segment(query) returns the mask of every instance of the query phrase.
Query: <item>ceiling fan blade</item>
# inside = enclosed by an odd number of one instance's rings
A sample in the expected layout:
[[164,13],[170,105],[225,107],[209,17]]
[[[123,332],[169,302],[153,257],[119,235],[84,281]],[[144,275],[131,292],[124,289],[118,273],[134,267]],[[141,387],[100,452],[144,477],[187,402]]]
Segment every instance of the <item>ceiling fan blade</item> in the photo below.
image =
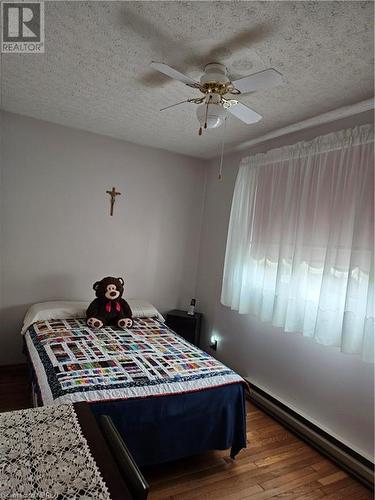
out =
[[160,111],[164,111],[165,110],[179,105],[185,103],[191,103],[200,104],[204,101],[206,97],[204,96],[200,98],[192,98],[184,100],[168,106],[160,109]]
[[150,66],[160,72],[173,79],[180,81],[186,85],[194,87],[199,86],[199,83],[197,82],[191,78],[185,75],[165,64],[156,62],[151,62]]
[[262,116],[255,111],[241,103],[238,103],[231,106],[227,109],[230,113],[245,123],[248,124],[256,123],[262,119]]
[[236,89],[237,89],[242,93],[247,93],[255,91],[274,87],[281,84],[283,81],[282,76],[279,72],[274,69],[270,68],[270,69],[265,70],[234,81],[232,83]]
[[160,109],[160,111],[163,111],[168,109],[179,105],[184,103],[189,102],[188,98],[187,100],[181,101],[171,105],[165,107]]

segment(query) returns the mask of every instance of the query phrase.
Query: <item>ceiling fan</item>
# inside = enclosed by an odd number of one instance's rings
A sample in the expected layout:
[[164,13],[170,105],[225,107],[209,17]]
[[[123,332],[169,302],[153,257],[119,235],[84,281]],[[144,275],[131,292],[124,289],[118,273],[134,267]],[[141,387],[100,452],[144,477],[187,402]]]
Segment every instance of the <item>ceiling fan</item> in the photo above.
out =
[[282,83],[282,76],[279,72],[272,68],[232,81],[229,79],[227,69],[223,64],[217,63],[210,63],[205,66],[203,74],[199,82],[187,76],[167,65],[163,63],[152,62],[151,67],[169,77],[180,81],[186,85],[200,91],[204,95],[196,98],[190,98],[163,108],[159,111],[163,111],[186,102],[199,105],[197,109],[197,117],[200,124],[199,135],[202,135],[202,129],[218,128],[224,122],[228,112],[247,124],[257,123],[263,117],[255,111],[241,103],[237,99],[231,97],[242,94],[251,93],[259,90],[271,88]]

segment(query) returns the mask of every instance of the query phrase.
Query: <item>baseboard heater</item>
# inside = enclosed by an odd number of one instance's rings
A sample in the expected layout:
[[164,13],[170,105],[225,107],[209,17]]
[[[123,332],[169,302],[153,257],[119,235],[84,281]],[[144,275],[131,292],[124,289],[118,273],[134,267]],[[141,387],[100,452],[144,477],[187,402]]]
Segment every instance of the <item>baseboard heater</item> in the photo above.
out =
[[250,390],[248,397],[253,403],[312,446],[335,462],[342,468],[354,476],[370,489],[374,489],[374,466],[371,462],[354,451],[285,405],[256,386],[249,382]]

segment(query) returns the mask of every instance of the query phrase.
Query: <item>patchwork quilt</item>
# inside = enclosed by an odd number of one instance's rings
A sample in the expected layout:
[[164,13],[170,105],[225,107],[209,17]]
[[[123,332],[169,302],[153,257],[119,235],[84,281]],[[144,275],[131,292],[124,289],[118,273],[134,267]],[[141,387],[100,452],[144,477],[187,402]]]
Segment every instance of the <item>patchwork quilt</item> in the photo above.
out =
[[26,345],[36,376],[44,405],[88,401],[118,400],[198,391],[234,383],[243,383],[243,379],[229,368],[177,335],[164,324],[153,318],[136,318],[131,329],[124,329],[116,327],[106,327],[99,329],[91,329],[83,319],[48,320],[34,323],[25,334]]

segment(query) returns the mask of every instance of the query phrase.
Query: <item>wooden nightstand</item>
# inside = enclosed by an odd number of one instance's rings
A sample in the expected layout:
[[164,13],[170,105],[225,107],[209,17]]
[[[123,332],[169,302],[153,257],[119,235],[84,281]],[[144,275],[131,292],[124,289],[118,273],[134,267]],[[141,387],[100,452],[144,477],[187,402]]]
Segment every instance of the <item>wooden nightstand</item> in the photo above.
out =
[[167,313],[166,320],[166,325],[182,337],[198,347],[199,345],[201,324],[203,315],[200,313],[196,313],[192,316],[188,315],[186,311],[178,310],[172,310]]

